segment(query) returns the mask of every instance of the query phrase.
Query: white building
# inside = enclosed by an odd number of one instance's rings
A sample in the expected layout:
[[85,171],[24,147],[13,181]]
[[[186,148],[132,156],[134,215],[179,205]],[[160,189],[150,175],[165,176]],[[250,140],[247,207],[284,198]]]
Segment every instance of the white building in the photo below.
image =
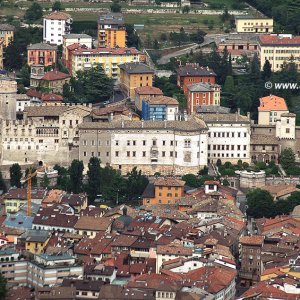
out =
[[25,94],[17,94],[16,105],[16,110],[17,114],[19,112],[23,112],[23,111],[26,106],[30,106],[31,105],[30,98],[30,97]]
[[208,146],[207,151],[208,159],[208,163],[216,163],[219,158],[224,163],[228,161],[235,164],[240,160],[250,163],[251,159],[250,154],[250,136],[251,132],[250,125],[250,115],[246,116],[243,116],[238,113],[234,114],[205,113],[198,116],[204,120],[209,129],[208,134]]
[[72,19],[70,15],[63,12],[59,12],[55,11],[48,15],[43,18],[43,41],[51,44],[62,45],[63,41],[63,36],[70,33],[71,28],[70,26],[72,22]]
[[191,119],[187,121],[148,121],[114,120],[111,122],[85,122],[79,126],[79,158],[87,167],[90,157],[97,156],[101,161],[103,165],[108,164],[114,168],[119,170],[124,174],[131,171],[133,167],[138,167],[145,174],[153,175],[156,171],[162,174],[175,174],[196,173],[205,166],[207,165],[207,128],[205,124],[202,120]]

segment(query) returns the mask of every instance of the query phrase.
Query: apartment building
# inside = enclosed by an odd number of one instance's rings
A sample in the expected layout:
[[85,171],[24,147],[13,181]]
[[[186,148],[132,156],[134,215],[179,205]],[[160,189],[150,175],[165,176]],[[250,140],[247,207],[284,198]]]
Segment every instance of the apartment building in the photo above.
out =
[[187,88],[187,110],[188,114],[191,114],[197,111],[197,108],[203,106],[219,106],[220,104],[220,87],[218,84],[202,83],[195,83],[197,84],[188,85]]
[[134,97],[135,95],[135,89],[139,87],[147,86],[151,86],[153,85],[153,81],[154,71],[150,67],[143,63],[131,62],[133,63],[127,63],[119,65],[120,71],[120,86],[121,88],[125,93],[128,97]]
[[258,108],[258,124],[261,125],[275,125],[278,119],[279,121],[281,116],[283,114],[289,113],[289,112],[285,99],[281,97],[274,95],[268,95],[270,96],[262,97],[260,99],[260,105]]
[[259,56],[261,68],[261,71],[267,59],[270,63],[273,71],[279,71],[283,68],[284,64],[289,62],[293,56],[294,62],[298,69],[300,64],[299,60],[300,46],[300,36],[293,36],[290,34],[280,34],[278,35],[262,35],[258,37],[259,52]]
[[110,122],[85,122],[79,126],[79,158],[87,167],[90,157],[96,156],[100,158],[103,165],[110,164],[113,168],[118,169],[124,174],[132,170],[133,167],[138,167],[143,173],[151,175],[159,171],[162,175],[175,174],[196,173],[207,164],[207,128],[205,124],[202,120],[191,119],[186,121],[148,121],[114,120]]
[[188,90],[188,86],[197,83],[207,83],[214,84],[216,80],[216,75],[213,70],[212,70],[207,67],[199,66],[199,64],[198,64],[190,63],[192,64],[187,64],[184,66],[179,67],[177,71],[177,86],[183,89],[184,93],[187,95]]
[[71,29],[72,19],[70,15],[66,13],[59,11],[55,11],[50,13],[50,14],[43,17],[43,40],[44,42],[56,45],[62,45],[63,41],[63,36],[70,33]]
[[88,48],[92,48],[93,44],[93,40],[92,37],[86,34],[66,34],[64,35],[63,36],[62,56],[62,62],[65,66],[67,59],[68,61],[68,54],[69,56],[67,49],[70,45],[76,44],[84,46]]
[[179,109],[179,104],[177,100],[177,99],[171,97],[163,96],[155,96],[157,97],[152,97],[142,100],[142,119],[145,120],[170,120],[168,121],[176,120],[177,118],[178,113]]
[[30,66],[36,64],[42,65],[45,67],[51,66],[56,64],[57,56],[57,47],[56,45],[52,45],[45,43],[38,43],[36,44],[32,44],[27,46],[27,64]]
[[68,47],[69,49],[73,47],[76,49],[70,51],[66,65],[69,66],[69,70],[72,76],[76,76],[76,73],[80,70],[86,70],[93,67],[93,65],[97,64],[101,64],[106,74],[110,77],[116,79],[120,79],[120,72],[119,65],[127,63],[139,63],[145,61],[145,55],[139,51],[134,48],[101,48],[93,49],[80,46],[76,48],[74,44]]
[[272,33],[273,31],[273,23],[274,23],[272,18],[262,17],[252,17],[247,15],[245,16],[236,16],[235,19],[236,31],[239,33],[258,33],[262,34],[265,33]]
[[204,121],[208,127],[208,145],[207,147],[208,163],[215,163],[219,158],[224,164],[227,160],[236,165],[239,160],[250,163],[250,137],[251,131],[250,126],[251,124],[250,115],[246,116],[242,116],[238,112],[234,114],[212,113],[204,113],[197,116]]
[[264,242],[264,236],[244,236],[239,238],[240,249],[241,267],[239,273],[241,280],[241,285],[248,287],[249,286],[259,281],[263,268],[261,253]]
[[126,47],[126,31],[124,18],[121,13],[106,13],[108,14],[103,14],[99,16],[98,21],[98,47],[111,48],[119,47],[122,48]]

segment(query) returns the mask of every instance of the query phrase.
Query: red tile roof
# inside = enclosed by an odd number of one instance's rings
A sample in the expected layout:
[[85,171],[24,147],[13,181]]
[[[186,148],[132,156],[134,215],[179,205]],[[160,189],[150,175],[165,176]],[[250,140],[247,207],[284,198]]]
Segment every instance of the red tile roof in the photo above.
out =
[[47,94],[43,94],[41,100],[44,101],[63,101],[63,97],[60,95],[55,94],[51,93]]
[[140,95],[163,95],[163,94],[162,90],[156,87],[146,86],[142,86],[144,87],[139,87],[135,89],[135,92]]
[[73,55],[89,54],[99,54],[104,56],[107,55],[135,55],[140,54],[142,53],[135,48],[98,48],[94,49],[88,48],[82,46],[82,47],[79,48],[73,51]]
[[261,35],[263,36],[259,36],[259,44],[264,45],[275,45],[273,46],[279,45],[296,46],[294,45],[300,46],[300,36],[288,37],[281,37],[277,35]]
[[66,20],[71,19],[71,16],[68,14],[63,12],[57,11],[53,11],[55,12],[52,12],[48,15],[44,17],[45,19],[58,20]]
[[263,97],[259,99],[260,101],[260,106],[258,107],[258,111],[288,111],[288,107],[287,106],[284,98],[273,95],[268,95],[270,96]]
[[27,91],[26,95],[30,97],[35,97],[40,98],[42,97],[42,93],[34,89],[31,89]]
[[240,237],[240,240],[239,240],[241,244],[258,245],[262,245],[264,240],[264,237],[262,236],[256,235],[258,236],[252,235],[254,236],[244,236]]
[[66,79],[71,77],[70,75],[60,72],[56,70],[52,71],[50,71],[46,73],[45,74],[42,79],[43,80],[49,81],[60,80]]

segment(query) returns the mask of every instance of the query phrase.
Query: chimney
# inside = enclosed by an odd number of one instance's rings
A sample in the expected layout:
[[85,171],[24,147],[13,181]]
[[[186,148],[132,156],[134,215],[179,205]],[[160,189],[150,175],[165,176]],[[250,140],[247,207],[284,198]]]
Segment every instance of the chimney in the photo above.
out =
[[143,129],[144,127],[144,121],[145,120],[141,119],[141,125]]
[[121,124],[122,128],[124,128],[124,119],[122,119]]

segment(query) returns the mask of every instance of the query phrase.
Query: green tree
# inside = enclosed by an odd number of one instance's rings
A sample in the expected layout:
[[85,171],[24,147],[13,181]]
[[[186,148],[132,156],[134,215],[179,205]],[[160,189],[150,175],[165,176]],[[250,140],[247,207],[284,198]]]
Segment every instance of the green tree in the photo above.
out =
[[22,174],[20,165],[17,162],[10,167],[10,184],[13,188],[14,186],[20,188],[21,186],[21,182]]
[[255,53],[253,58],[251,62],[250,69],[250,77],[253,82],[257,82],[260,78],[261,73],[260,72],[260,65],[258,57],[256,53]]
[[289,169],[291,167],[295,166],[295,155],[292,149],[290,148],[286,148],[281,152],[280,161],[280,162],[282,166],[285,170]]
[[73,160],[69,169],[70,179],[70,191],[76,194],[80,193],[82,190],[82,186],[83,174],[84,166],[82,161],[77,160]]
[[0,275],[0,299],[2,300],[6,299],[7,291],[8,291],[7,288],[7,281],[3,275],[1,273]]
[[20,76],[19,83],[21,84],[25,87],[29,87],[30,83],[30,67],[26,64],[24,65],[23,65],[20,71],[20,73],[19,78]]
[[264,66],[263,65],[262,78],[265,80],[269,80],[271,78],[272,72],[271,65],[269,61],[270,60],[266,60]]
[[153,49],[158,50],[159,48],[159,44],[156,38],[153,43]]
[[105,73],[101,65],[97,64],[97,65],[87,70],[77,72],[77,78],[72,78],[70,92],[68,95],[70,98],[65,99],[69,102],[99,103],[109,99],[112,95],[114,86],[114,80],[108,77]]
[[0,173],[0,190],[4,193],[8,192],[7,191],[7,188],[4,180],[2,174],[1,170]]
[[49,188],[50,183],[50,179],[48,177],[46,173],[45,173],[41,182],[41,186],[45,189]]
[[137,167],[134,167],[131,172],[127,174],[127,183],[128,199],[130,200],[135,198],[141,195],[145,189],[149,182],[147,177],[143,175],[142,174],[140,169],[138,172]]
[[38,20],[42,18],[43,14],[42,7],[36,2],[35,2],[26,10],[25,17],[24,15],[25,20],[29,21],[29,22]]
[[287,202],[287,207],[288,211],[284,214],[286,214],[293,211],[293,210],[296,206],[300,205],[300,193],[298,190],[297,192],[293,192],[285,201]]
[[55,1],[52,6],[52,11],[61,11],[62,9],[62,5],[60,1]]
[[182,175],[182,180],[186,182],[184,183],[188,186],[193,187],[200,187],[201,185],[199,181],[199,179],[196,175],[192,174],[187,174],[183,176]]
[[267,191],[266,190],[258,189],[253,189],[248,192],[246,196],[248,209],[247,207],[247,214],[252,217],[257,218],[268,217],[266,218],[272,217],[277,214],[275,210],[274,212],[274,203],[272,195]]
[[101,182],[101,172],[100,161],[99,159],[95,157],[91,157],[88,164],[88,169],[87,176],[88,174],[87,192],[89,203],[93,203],[97,195],[100,194],[100,190],[101,190],[100,186]]
[[223,186],[230,186],[230,184],[228,180],[226,179],[225,178],[222,182]]
[[126,24],[126,31],[127,35],[126,42],[128,47],[134,47],[138,49],[139,48],[141,43],[138,35],[134,29],[134,28],[133,24]]
[[53,168],[53,169],[58,171],[57,186],[57,188],[61,189],[65,191],[71,191],[70,182],[69,174],[68,169],[67,169],[56,164]]
[[162,34],[161,32],[160,39],[160,40],[164,42],[168,40],[168,38],[167,34],[163,32]]
[[231,76],[226,76],[225,82],[224,84],[223,91],[227,93],[234,94],[235,90],[234,81],[233,76],[229,75]]
[[111,3],[110,8],[111,12],[112,12],[116,13],[121,12],[121,6],[118,0],[113,0],[112,5]]

